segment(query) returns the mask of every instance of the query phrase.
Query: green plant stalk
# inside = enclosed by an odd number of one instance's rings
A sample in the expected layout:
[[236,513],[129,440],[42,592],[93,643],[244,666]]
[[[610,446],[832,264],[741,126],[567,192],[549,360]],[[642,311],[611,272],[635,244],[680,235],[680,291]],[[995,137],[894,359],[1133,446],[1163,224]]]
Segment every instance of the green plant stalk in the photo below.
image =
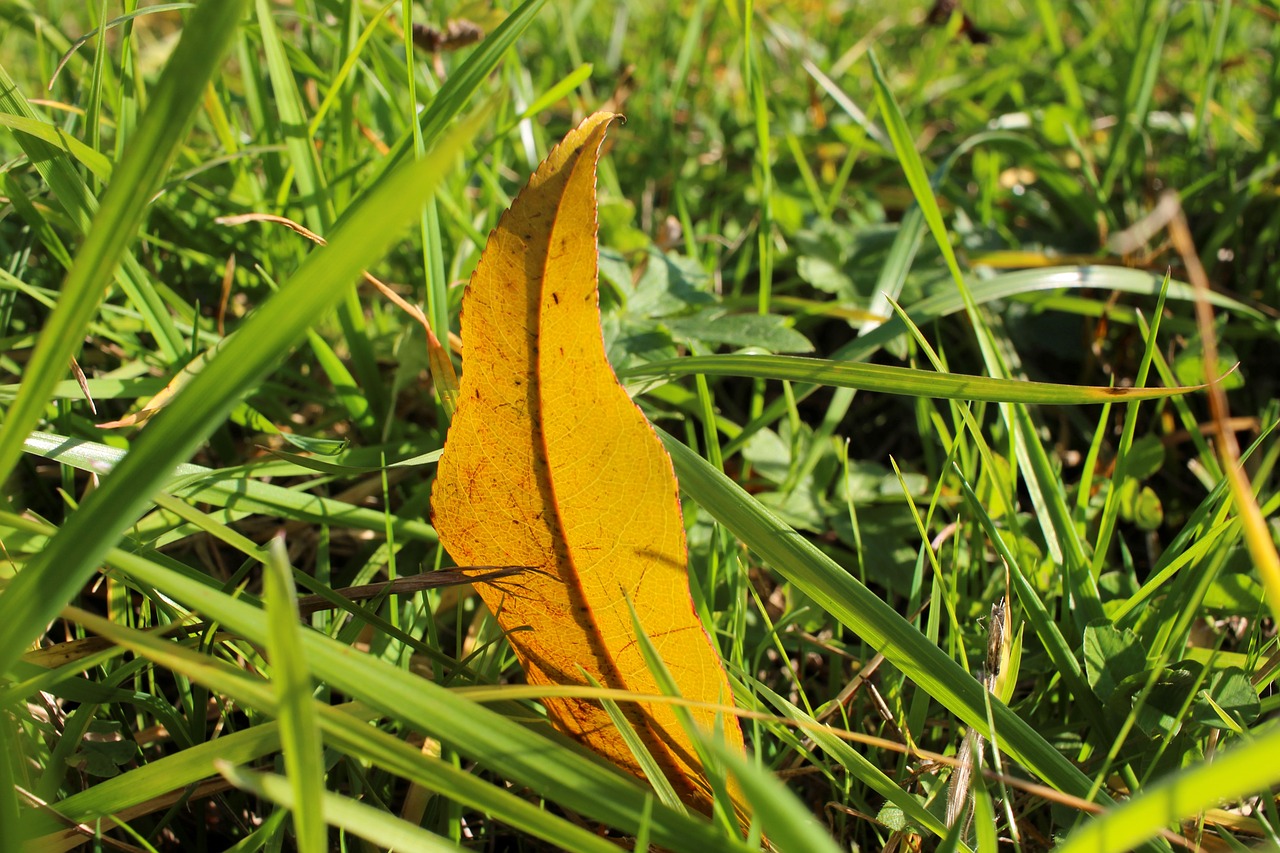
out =
[[[1126,407],[1124,423],[1117,446],[1111,485],[1105,499],[1097,537],[1095,541],[1093,559],[1090,570],[1094,578],[1100,577],[1108,556],[1119,513],[1119,492],[1124,480],[1128,458],[1137,424],[1139,404],[1132,403]],[[1157,339],[1167,291],[1162,290],[1152,315],[1153,320],[1149,329],[1144,331],[1145,346],[1135,383],[1138,388],[1146,386],[1154,352],[1158,348]]]
[[[304,103],[274,20],[272,7],[264,0],[255,0],[257,18],[280,126],[283,130],[290,167],[304,206],[306,224],[314,232],[323,236],[331,230],[336,214],[318,149],[310,135]],[[353,283],[336,305],[336,313],[359,382],[352,381],[350,373],[315,336],[308,336],[334,386],[347,389],[340,397],[353,421],[366,436],[373,433],[380,408],[381,387],[376,361],[365,328],[363,313]]]
[[[415,677],[377,658],[360,654],[315,632],[305,630],[300,637],[314,676],[388,716],[452,744],[459,752],[573,810],[634,833],[648,795],[639,784],[598,760],[567,749],[508,718],[426,680]],[[113,550],[108,556],[109,563],[142,584],[149,584],[258,646],[269,642],[260,609],[212,589],[205,581],[180,574],[133,554]],[[728,853],[748,853],[747,845],[724,836],[703,819],[683,816],[658,806],[652,831],[655,843],[671,849],[691,851],[711,845]],[[227,673],[234,683],[252,686],[246,678]],[[86,618],[96,631],[105,632],[110,629]]]
[[384,160],[385,164],[372,180],[372,185],[377,185],[387,180],[392,170],[413,148],[419,132],[422,144],[426,149],[432,148],[448,125],[462,110],[473,92],[479,91],[482,85],[540,10],[547,0],[527,0],[506,17],[461,66],[452,73],[436,94],[429,108],[423,111],[419,118],[420,131],[411,130],[397,140]]
[[[473,774],[426,755],[400,739],[367,725],[382,714],[356,703],[335,707],[317,705],[309,695],[327,739],[335,749],[365,760],[423,786],[441,793],[546,840],[565,844],[573,849],[603,853],[616,849],[610,843]],[[211,775],[218,759],[247,763],[282,747],[279,724],[266,722],[239,733],[194,746],[100,784],[57,804],[59,812],[71,819],[97,820]],[[276,698],[267,685],[248,677],[204,655],[139,631],[135,631],[82,612],[76,614],[77,621],[142,657],[231,698],[242,705],[269,714],[278,713]],[[23,829],[28,836],[55,831],[58,826],[44,812],[29,812]],[[137,568],[148,564],[134,555],[116,553],[121,560]],[[318,637],[314,632],[304,632],[303,636]]]
[[[263,477],[273,473],[254,466],[214,469],[188,463],[178,463],[161,485],[184,500],[208,503],[219,507],[234,508],[237,517],[253,514],[278,515],[297,521],[350,527],[381,532],[388,522],[384,513],[365,507],[360,507],[332,498],[325,498],[255,479],[249,475],[258,473]],[[23,442],[25,451],[81,470],[101,475],[111,471],[129,455],[119,448],[50,433],[34,432]],[[393,516],[394,531],[401,537],[432,543],[437,541],[434,529],[424,521]],[[135,531],[143,537],[152,531],[144,524]],[[323,465],[313,459],[309,465]]]
[[[991,280],[974,283],[971,288],[974,300],[979,304],[1023,294],[1047,290],[1093,288],[1127,293],[1159,295],[1161,277],[1140,271],[1113,267],[1058,267],[1008,273]],[[907,327],[902,318],[894,316],[873,330],[842,346],[830,355],[830,360],[843,362],[863,361],[895,339],[907,333]],[[947,289],[908,308],[909,320],[921,327],[965,309],[964,302],[958,291]],[[750,423],[723,448],[726,458],[736,453],[755,432],[783,415],[787,403],[779,398],[769,404],[760,417]],[[1205,296],[1211,304],[1260,322],[1266,318],[1260,312],[1228,296],[1213,291]],[[1194,289],[1186,282],[1170,281],[1168,288],[1169,298],[1181,301],[1193,301],[1196,297]],[[814,385],[803,385],[796,388],[797,399],[805,399],[817,389]]]

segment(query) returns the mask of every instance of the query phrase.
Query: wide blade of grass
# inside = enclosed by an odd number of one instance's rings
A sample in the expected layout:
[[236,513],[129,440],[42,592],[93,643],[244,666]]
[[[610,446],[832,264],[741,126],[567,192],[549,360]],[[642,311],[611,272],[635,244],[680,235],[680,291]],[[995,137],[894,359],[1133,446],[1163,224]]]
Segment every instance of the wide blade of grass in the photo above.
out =
[[[68,135],[61,129],[50,123],[26,116],[0,113],[0,125],[42,141],[55,148],[62,149],[63,153],[84,165],[94,176],[103,181],[109,181],[113,172],[114,165],[109,159],[93,148]],[[63,157],[58,155],[57,159],[61,161]]]
[[1274,729],[1257,737],[1249,738],[1209,760],[1172,773],[1165,778],[1146,786],[1125,802],[1090,820],[1070,835],[1059,849],[1063,853],[1121,853],[1155,837],[1160,830],[1185,818],[1189,818],[1221,803],[1234,801],[1258,792],[1270,792],[1280,780],[1280,730]]
[[[1045,291],[1089,289],[1155,297],[1159,295],[1163,277],[1138,270],[1112,266],[1065,266],[1034,269],[1002,274],[991,279],[970,282],[970,291],[976,304],[981,305],[996,301]],[[922,327],[964,310],[965,303],[958,290],[948,288],[907,307],[906,319],[896,314],[874,329],[837,348],[829,358],[834,361],[862,361],[911,332],[907,322]],[[786,400],[779,397],[770,403],[759,418],[751,422],[724,449],[725,456],[734,453],[762,426],[776,421],[785,414]],[[1206,295],[1212,304],[1254,321],[1263,322],[1266,315],[1227,295],[1212,292]],[[1193,301],[1197,295],[1189,283],[1170,280],[1166,298],[1181,301]],[[805,399],[817,386],[799,385],[794,388],[797,399]]]
[[[653,803],[651,792],[618,771],[435,684],[372,656],[353,653],[351,649],[315,632],[304,631],[300,638],[315,678],[418,731],[434,735],[464,755],[570,809],[634,834],[646,820],[654,843],[668,849],[704,853],[709,844],[719,851],[749,851],[745,844],[725,837],[703,819],[682,814]],[[133,554],[115,550],[107,555],[108,564],[204,615],[256,645],[266,645],[269,636],[260,609],[218,591],[204,578],[187,576]],[[99,632],[112,630],[96,622],[85,622]],[[275,706],[268,690],[267,697],[257,700]],[[247,682],[236,676],[237,681],[221,689]],[[141,638],[129,641],[140,649]]]
[[[549,841],[566,843],[573,849],[605,852],[616,848],[593,834],[439,758],[424,754],[405,742],[366,724],[381,715],[355,703],[333,708],[321,705],[308,695],[307,702],[312,702],[325,738],[333,748],[371,763]],[[263,730],[258,737],[229,740],[225,753],[217,750],[221,739],[188,750],[99,785],[58,804],[59,813],[91,819],[125,810],[143,801],[143,795],[159,796],[212,774],[218,758],[245,763],[281,746],[280,728],[273,723],[257,725],[249,731]],[[265,683],[243,675],[204,654],[80,611],[71,613],[79,623],[167,669],[205,685],[245,707],[273,715],[280,712],[275,692]],[[50,815],[32,811],[23,830],[31,834],[51,831]],[[145,575],[146,561],[118,551],[113,557]],[[506,719],[431,684],[445,696],[502,721]],[[208,588],[206,594],[230,601],[229,597]],[[261,623],[261,611],[249,606],[248,613],[257,613]],[[517,731],[525,731],[513,723],[506,723]],[[123,782],[136,776],[136,785]],[[320,637],[311,631],[302,636]],[[400,676],[416,681],[405,672]]]
[[791,356],[730,354],[726,355],[690,356],[644,364],[623,371],[621,375],[626,379],[652,376],[664,378],[695,374],[775,379],[907,395],[962,400],[1009,402],[1029,404],[1072,405],[1157,398],[1192,392],[1197,387],[1159,388],[1087,387],[975,376],[968,376],[892,366],[842,362]]
[[[431,148],[452,119],[460,114],[473,93],[477,91],[540,11],[546,0],[527,0],[507,16],[507,17],[449,77],[419,118],[421,144],[427,149]],[[396,141],[386,159],[386,165],[374,180],[380,182],[387,178],[389,170],[414,147],[415,135],[412,130]]]
[[[308,474],[312,469],[282,470],[255,465],[231,469],[213,469],[190,463],[180,463],[173,466],[170,475],[159,484],[183,499],[223,507],[242,516],[254,514],[283,517],[291,520],[385,532],[389,520],[396,537],[431,542],[438,541],[433,529],[426,521],[394,515],[388,519],[387,513],[259,480],[254,477]],[[128,454],[119,448],[50,433],[33,432],[23,444],[26,452],[92,473],[104,474],[115,469]],[[314,460],[308,460],[310,465],[324,465]]]
[[[301,627],[297,620],[298,602],[287,551],[282,535],[278,535],[268,544],[265,577],[265,597],[269,642],[267,650],[277,703],[285,768],[288,806],[291,810],[299,850],[303,853],[324,853],[328,848],[325,820],[329,805],[324,790],[325,771],[322,745],[311,694],[313,689],[310,673],[300,640]],[[282,797],[273,794],[278,802]]]
[[840,849],[814,816],[780,780],[767,770],[752,764],[741,755],[735,753],[722,743],[708,738],[705,742],[706,746],[716,758],[722,761],[735,778],[761,824],[765,835],[777,850],[805,851],[805,853],[834,853]]

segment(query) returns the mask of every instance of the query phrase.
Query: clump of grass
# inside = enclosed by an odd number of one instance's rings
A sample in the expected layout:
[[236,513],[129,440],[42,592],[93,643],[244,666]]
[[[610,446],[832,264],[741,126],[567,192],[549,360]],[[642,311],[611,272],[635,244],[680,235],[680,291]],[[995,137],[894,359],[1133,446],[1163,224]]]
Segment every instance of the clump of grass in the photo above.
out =
[[[1254,8],[1133,1],[1094,19],[1087,8],[963,9],[989,41],[972,42],[960,12],[934,25],[891,6],[522,3],[504,11],[262,1],[178,7],[56,2],[0,8],[5,196],[0,460],[10,505],[1,514],[0,685],[0,848],[67,849],[94,838],[135,847],[321,847],[352,835],[384,848],[615,849],[613,839],[676,850],[758,848],[586,758],[549,734],[495,625],[473,595],[395,581],[451,564],[426,520],[429,485],[448,420],[427,373],[423,331],[379,294],[350,284],[368,267],[423,309],[440,342],[456,329],[460,290],[497,216],[550,145],[583,113],[610,105],[630,117],[601,165],[603,324],[613,364],[666,435],[686,499],[693,596],[735,679],[753,764],[727,759],[777,849],[906,845],[1120,850],[1216,835],[1237,846],[1276,838],[1274,607],[1276,426],[1273,134],[1275,25]],[[1095,386],[1200,384],[1238,362],[1216,410],[1203,393],[1090,404],[1086,391],[998,393],[949,381],[941,372]],[[990,744],[962,802],[973,818],[946,823],[945,800],[970,730]],[[484,32],[483,40],[428,54],[414,47],[414,21],[439,34]],[[991,606],[1007,598],[1009,621],[997,677],[988,658]],[[226,224],[247,213],[287,217],[329,240],[321,250],[277,224]],[[137,413],[171,381],[179,393],[142,428],[102,428]],[[874,362],[917,368],[893,393],[871,392]],[[294,587],[308,597],[305,628],[282,624]],[[389,582],[388,595],[353,600],[334,591]],[[1150,219],[1170,188],[1185,219]],[[1239,436],[1240,459],[1220,453],[1224,430]]]

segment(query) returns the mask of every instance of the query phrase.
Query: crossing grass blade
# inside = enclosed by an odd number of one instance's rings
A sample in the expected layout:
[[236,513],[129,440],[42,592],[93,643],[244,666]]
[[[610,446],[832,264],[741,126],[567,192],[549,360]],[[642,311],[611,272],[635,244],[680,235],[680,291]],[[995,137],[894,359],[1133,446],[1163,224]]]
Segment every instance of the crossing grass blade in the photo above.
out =
[[[710,847],[731,852],[751,850],[742,841],[727,837],[703,819],[682,814],[653,803],[651,794],[635,781],[575,749],[549,739],[497,713],[377,658],[361,655],[321,634],[302,632],[303,650],[316,678],[386,716],[454,745],[461,753],[571,809],[634,834],[647,819],[653,842],[669,849],[697,853]],[[261,610],[218,591],[204,579],[188,577],[136,555],[115,551],[107,555],[108,563],[141,584],[151,586],[256,645],[269,643]],[[252,689],[249,680],[221,667],[196,666],[190,661],[183,666],[189,675],[228,673],[218,685],[268,708],[276,707],[266,687]],[[110,626],[85,615],[79,618],[88,626],[124,641]],[[155,646],[133,637],[129,645],[156,655]],[[375,736],[371,733],[360,736],[366,742]]]
[[[387,850],[413,850],[425,853],[451,853],[458,849],[453,842],[407,821],[354,799],[325,791],[316,803],[310,805],[321,825],[329,824]],[[274,774],[260,773],[239,768],[226,761],[217,761],[217,768],[223,777],[239,788],[297,813],[308,806],[301,801],[289,780]],[[328,849],[327,832],[324,846],[319,850]],[[306,850],[299,839],[299,850]]]
[[[1110,293],[1159,296],[1163,277],[1147,272],[1112,266],[1061,266],[1017,271],[970,283],[970,291],[976,305],[983,305],[1002,299],[1028,297],[1045,291],[1095,289]],[[958,290],[946,289],[907,307],[905,318],[894,315],[874,329],[838,347],[830,356],[831,361],[848,362],[863,361],[909,334],[908,322],[923,327],[964,310],[964,299]],[[785,400],[778,398],[769,404],[760,417],[748,424],[723,448],[726,456],[738,452],[744,443],[763,426],[777,421],[785,412]],[[1255,323],[1265,322],[1265,316],[1255,308],[1225,294],[1213,292],[1206,296],[1213,305]],[[1194,289],[1186,282],[1170,280],[1167,289],[1167,299],[1188,302],[1197,298]],[[795,392],[798,401],[807,398],[817,386],[796,385]]]
[[[245,391],[259,381],[366,267],[375,261],[431,192],[478,128],[475,120],[461,125],[437,147],[434,158],[406,164],[398,174],[398,182],[381,187],[364,197],[327,246],[311,255],[286,286],[252,315],[212,361],[150,422],[132,452],[70,518],[44,550],[11,582],[0,602],[0,671],[7,671],[23,647],[77,591],[96,564],[147,503],[148,497],[168,476],[175,463],[185,458],[222,420]],[[0,439],[9,435],[17,422],[10,415]],[[24,436],[17,437],[20,450]]]
[[1254,793],[1268,791],[1280,781],[1280,731],[1274,729],[1218,754],[1213,761],[1199,763],[1146,786],[1125,802],[1088,821],[1069,835],[1060,848],[1065,853],[1120,853],[1154,838],[1169,824],[1194,816],[1222,802],[1235,800]]
[[644,364],[624,371],[623,378],[655,377],[664,378],[694,374],[775,379],[908,395],[963,400],[1009,402],[1028,404],[1072,405],[1165,397],[1195,391],[1197,387],[1153,388],[1113,388],[1060,385],[976,376],[967,376],[891,366],[840,362],[789,356],[731,355],[692,356]]
[[312,697],[313,687],[309,667],[301,645],[297,595],[283,534],[273,538],[267,547],[265,597],[269,644],[267,648],[278,710],[286,778],[286,795],[273,791],[272,800],[286,800],[291,811],[299,850],[303,853],[324,853],[329,847],[325,822],[331,803],[324,790],[325,771],[322,744]]

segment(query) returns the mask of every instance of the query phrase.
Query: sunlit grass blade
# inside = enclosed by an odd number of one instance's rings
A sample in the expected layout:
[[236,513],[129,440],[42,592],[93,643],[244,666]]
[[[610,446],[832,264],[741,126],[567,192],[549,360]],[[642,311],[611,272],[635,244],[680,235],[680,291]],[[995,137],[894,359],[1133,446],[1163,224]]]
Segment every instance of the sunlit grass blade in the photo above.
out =
[[[1068,511],[1056,473],[1041,443],[1038,430],[1025,406],[1017,403],[1003,405],[1000,409],[1009,430],[1015,436],[1015,454],[1021,465],[1021,473],[1049,548],[1054,557],[1065,564],[1069,594],[1075,608],[1079,610],[1077,632],[1080,625],[1103,616],[1095,580],[1090,574],[1082,543]],[[961,271],[933,191],[926,179],[923,164],[875,54],[871,51],[870,56],[877,101],[885,115],[886,126],[916,202],[920,206],[962,300],[986,368],[994,377],[1005,378],[1010,374],[1005,359],[975,300]]]
[[[671,783],[662,771],[661,767],[654,758],[625,715],[616,701],[602,698],[601,703],[615,726],[641,767],[658,800],[668,807],[683,812],[688,812]],[[589,673],[583,670],[582,674],[588,683],[597,688],[601,687],[600,682]]]
[[[422,146],[431,148],[452,119],[460,114],[467,102],[497,66],[544,5],[547,0],[528,0],[510,13],[498,27],[484,39],[463,65],[454,71],[419,117]],[[414,133],[410,132],[401,137],[392,147],[385,166],[374,181],[385,180],[389,171],[414,145]]]
[[[706,742],[711,739],[709,732],[701,730],[686,706],[673,703],[672,709],[678,722],[693,744],[705,778],[714,793],[715,815],[729,834],[736,833],[732,812],[738,812],[745,823],[747,816],[736,796],[736,792],[726,787],[726,779],[718,763],[712,760],[714,754],[707,747]],[[626,602],[637,642],[641,649],[643,661],[654,677],[657,684],[665,696],[680,697],[679,686],[663,658],[641,623],[629,598]],[[730,701],[726,696],[723,701]]]
[[[1071,266],[1034,269],[1003,274],[987,280],[970,282],[970,290],[976,304],[981,305],[995,301],[1050,290],[1096,289],[1101,291],[1156,296],[1160,294],[1162,277],[1138,270],[1109,266],[1087,267]],[[896,314],[874,329],[838,347],[829,357],[834,361],[862,361],[909,333],[906,321]],[[922,327],[965,310],[964,300],[958,290],[948,288],[906,308],[909,321]],[[786,402],[779,397],[769,404],[762,415],[725,445],[725,456],[738,452],[744,442],[763,425],[774,422],[784,413]],[[1212,292],[1206,295],[1212,304],[1254,321],[1264,321],[1263,314],[1228,295]],[[1185,282],[1170,280],[1167,291],[1168,300],[1191,301],[1197,298],[1194,289]],[[797,399],[805,399],[817,386],[799,385],[795,388]]]
[[723,762],[736,780],[756,816],[762,825],[765,835],[776,849],[802,851],[809,853],[833,853],[840,849],[812,814],[780,780],[768,771],[752,764],[740,754],[735,754],[722,743],[708,739],[707,746],[716,757]]
[[[197,786],[216,774],[214,762],[220,760],[240,764],[249,764],[278,751],[280,747],[278,723],[266,722],[193,746],[98,783],[81,792],[53,804],[53,809],[67,821],[91,824],[113,818],[126,821],[161,808],[167,808],[180,798],[189,786]],[[26,815],[18,827],[36,849],[48,849],[60,837],[75,832],[61,829],[50,814],[36,811]]]
[[[1095,577],[1101,574],[1103,567],[1110,555],[1111,541],[1119,514],[1119,496],[1126,472],[1125,467],[1137,427],[1139,407],[1137,403],[1131,403],[1126,409],[1123,427],[1117,443],[1112,486],[1107,493],[1093,549],[1093,559],[1090,569]],[[1165,293],[1163,289],[1152,314],[1153,320],[1149,329],[1145,329],[1145,345],[1135,384],[1139,387],[1145,386],[1155,351],[1158,347],[1157,337],[1165,304]]]
[[[376,845],[381,849],[423,851],[427,853],[451,853],[458,849],[451,841],[397,817],[356,800],[326,791],[316,804],[315,816],[322,828],[328,823]],[[289,780],[274,774],[265,774],[238,768],[226,761],[217,761],[217,768],[223,777],[239,788],[291,810],[296,815],[305,807]],[[320,850],[329,850],[326,830]],[[304,851],[308,849],[299,838],[298,849]]]
[[328,847],[324,818],[329,804],[324,795],[324,771],[323,750],[313,707],[311,675],[300,641],[301,628],[297,620],[298,604],[286,547],[282,536],[275,536],[268,545],[265,566],[265,599],[269,641],[267,651],[277,703],[289,801],[299,849],[303,853],[325,853]]
[[[933,832],[939,839],[946,834],[946,827],[941,818],[928,810],[914,796],[892,780],[877,766],[865,757],[851,744],[821,726],[811,725],[804,728],[805,735],[809,737],[849,773],[903,812],[908,819],[921,828]],[[784,716],[813,724],[813,719],[793,704],[762,685],[755,685],[756,691],[779,710]]]
[[1236,744],[1232,749],[1224,750],[1213,759],[1180,769],[1146,786],[1126,801],[1093,818],[1068,836],[1059,849],[1067,853],[1121,853],[1153,838],[1168,825],[1222,803],[1235,801],[1258,792],[1270,791],[1280,780],[1280,730],[1274,729]]
[[[326,740],[339,750],[370,761],[442,795],[453,798],[546,840],[565,843],[575,849],[603,853],[616,849],[606,841],[450,763],[427,755],[401,740],[367,725],[382,714],[365,706],[349,705],[336,708],[316,706],[316,712]],[[277,711],[275,695],[267,683],[250,678],[201,653],[75,610],[76,621],[161,666],[206,685],[246,707],[274,715]],[[69,816],[84,813],[88,819],[111,807],[127,808],[140,802],[139,793],[152,793],[169,782],[168,792],[187,780],[187,784],[214,773],[213,762],[219,758],[248,760],[274,750],[281,740],[277,725],[265,724],[260,737],[236,741],[220,756],[216,741],[190,749],[191,760],[157,762],[157,769],[138,769],[138,789],[113,779],[63,802]],[[446,709],[456,702],[474,715],[498,721],[509,733],[523,733],[523,750],[528,750],[535,735],[507,719],[427,682],[446,702],[436,707]],[[206,592],[196,595],[216,609],[218,601],[229,602],[234,610],[254,621],[254,642],[264,642],[261,612],[196,581],[188,581]],[[159,570],[157,577],[164,578],[166,571],[136,556],[117,552],[114,556],[131,567],[136,575],[147,575],[147,565]],[[51,830],[47,815],[32,813],[30,828],[37,833]],[[334,642],[311,632],[304,632],[304,645],[314,649],[317,642],[334,646]],[[599,770],[608,770],[575,754],[573,758]],[[359,658],[344,664],[359,670],[366,666]],[[410,682],[424,683],[408,674],[389,669]],[[337,646],[339,656],[348,656],[351,650]],[[376,684],[365,684],[365,688],[376,692]],[[601,790],[617,795],[608,784]]]
[[25,116],[0,113],[0,125],[25,134],[40,140],[64,151],[66,155],[83,164],[94,176],[103,181],[109,181],[113,172],[113,163],[98,151],[70,136],[64,131],[49,123]]
[[[327,234],[337,215],[315,139],[311,136],[304,103],[275,21],[273,7],[264,0],[255,0],[257,18],[281,130],[289,156],[288,161],[305,213],[306,224],[316,233]],[[311,331],[308,340],[334,386],[347,392],[339,395],[351,419],[365,434],[376,434],[379,418],[384,408],[376,362],[352,285],[337,305],[337,315],[358,382],[321,337]]]
[[[1135,163],[1145,162],[1142,158],[1130,156],[1135,137],[1143,131],[1159,76],[1158,71],[1163,54],[1163,47],[1170,28],[1170,16],[1168,12],[1168,0],[1142,0],[1137,13],[1137,42],[1127,59],[1128,76],[1124,78],[1125,88],[1107,156],[1107,161],[1100,184],[1103,197],[1109,197],[1122,177],[1137,180],[1137,175],[1127,175],[1125,171]],[[1130,182],[1124,180],[1122,186]]]
[[763,378],[854,388],[879,392],[950,399],[1058,405],[1074,405],[1123,400],[1151,399],[1192,392],[1197,387],[1155,388],[1086,387],[943,373],[910,368],[788,356],[730,354],[726,355],[692,356],[644,364],[622,371],[622,378],[656,377],[667,378],[693,374]]
[[[368,508],[255,479],[255,467],[225,470],[216,470],[189,463],[172,465],[170,474],[160,484],[182,499],[202,502],[225,508],[237,517],[256,514],[383,532],[388,522],[387,514]],[[23,443],[26,451],[91,473],[104,474],[115,469],[128,455],[119,448],[36,431]],[[430,542],[438,541],[433,528],[424,520],[396,515],[389,520],[397,537]],[[261,470],[264,477],[274,473],[292,473]]]
[[[887,132],[918,207],[942,254],[947,267],[956,283],[968,311],[973,314],[975,306],[958,263],[930,182],[903,115],[896,102],[874,51],[868,53],[875,85],[876,100],[884,119]],[[978,317],[971,316],[977,329],[981,329]]]
[[[314,632],[303,632],[301,640],[314,677],[396,720],[446,741],[461,753],[569,808],[632,833],[647,819],[654,843],[673,850],[703,853],[709,843],[729,852],[750,850],[745,844],[727,838],[703,819],[682,815],[656,804],[643,786],[611,767],[566,748],[505,717],[375,657],[351,653],[351,649]],[[202,580],[189,577],[133,554],[110,552],[108,562],[141,583],[152,586],[257,645],[267,644],[268,636],[261,610],[221,593]],[[91,621],[95,631],[110,630]],[[245,679],[222,685],[224,691]],[[259,699],[273,708],[274,698]]]

